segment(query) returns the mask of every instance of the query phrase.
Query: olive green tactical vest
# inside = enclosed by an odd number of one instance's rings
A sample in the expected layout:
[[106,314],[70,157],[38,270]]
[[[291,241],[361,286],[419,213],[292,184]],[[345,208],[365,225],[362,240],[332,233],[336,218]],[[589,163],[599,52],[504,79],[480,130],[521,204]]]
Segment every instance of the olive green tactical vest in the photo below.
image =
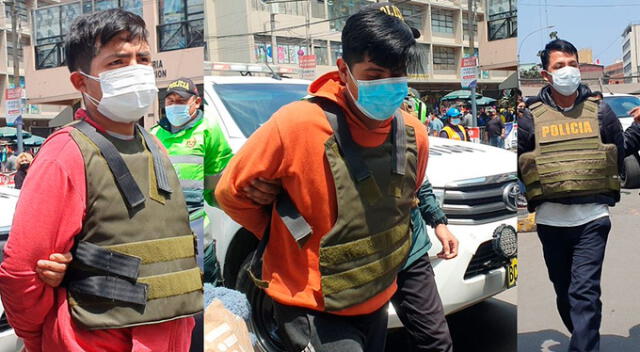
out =
[[[366,148],[352,144],[359,154],[369,172],[369,177],[362,179],[354,175],[358,172],[346,161],[350,158],[344,154],[344,148],[351,148],[336,140],[336,135],[348,129],[345,122],[341,131],[337,131],[333,123],[334,135],[325,142],[325,152],[335,182],[337,202],[337,219],[335,225],[321,240],[319,258],[322,292],[326,311],[338,311],[367,301],[391,286],[408,257],[411,241],[410,213],[415,201],[418,156],[415,132],[411,126],[405,126],[401,116],[395,116],[399,123],[400,134],[404,134],[406,149],[403,176],[394,172],[395,155],[393,143],[398,134],[393,130],[388,140],[378,147]],[[339,115],[337,120],[345,118]]]
[[602,143],[598,118],[598,104],[590,98],[568,112],[560,112],[539,102],[531,106],[535,131],[535,147],[533,151],[519,155],[519,166],[523,181],[526,187],[526,197],[529,202],[551,201],[555,199],[602,194],[616,193],[620,191],[617,160],[617,149],[615,145]]
[[[71,277],[119,280],[144,289],[143,302],[134,303],[96,296],[68,289],[68,298],[71,314],[75,321],[87,329],[119,328],[163,322],[192,315],[203,309],[203,289],[200,269],[196,266],[195,253],[195,239],[189,226],[188,215],[178,179],[167,157],[162,153],[163,165],[172,193],[165,193],[158,190],[152,154],[138,131],[136,135],[137,143],[119,140],[103,134],[116,148],[144,196],[144,205],[132,210],[128,208],[106,160],[95,143],[87,135],[76,129],[71,129],[71,135],[81,151],[85,163],[87,207],[82,230],[75,240],[77,248],[84,245],[107,251],[109,259],[101,266],[88,267],[75,257],[69,271]],[[139,266],[130,275],[118,276],[122,267],[118,265],[118,259],[137,262]],[[99,292],[110,286],[101,285],[96,288]]]

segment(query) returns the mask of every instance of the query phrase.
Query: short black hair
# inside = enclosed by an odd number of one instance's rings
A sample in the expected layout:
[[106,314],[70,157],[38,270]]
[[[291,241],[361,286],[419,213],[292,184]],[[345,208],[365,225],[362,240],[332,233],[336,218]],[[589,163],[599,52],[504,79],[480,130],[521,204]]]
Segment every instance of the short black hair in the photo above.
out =
[[593,91],[591,97],[597,97],[601,99],[603,98],[603,93],[600,91]]
[[569,42],[565,40],[559,39],[555,39],[546,44],[545,48],[541,51],[540,56],[543,70],[547,70],[548,69],[550,54],[551,56],[551,52],[558,51],[568,54],[574,55],[578,61],[578,52],[574,45]]
[[377,65],[391,70],[405,72],[411,67],[415,65],[418,57],[416,50],[416,41],[410,27],[402,20],[396,17],[388,15],[378,9],[365,9],[351,16],[347,20],[342,32],[342,56],[349,67],[364,60],[366,56]]
[[91,62],[98,53],[98,48],[106,44],[123,31],[128,33],[127,41],[140,40],[148,42],[148,32],[146,28],[144,20],[139,16],[133,13],[119,9],[108,9],[110,10],[100,11],[83,15],[75,19],[65,39],[65,55],[66,63],[70,71],[73,72],[79,69],[88,74],[90,70]]

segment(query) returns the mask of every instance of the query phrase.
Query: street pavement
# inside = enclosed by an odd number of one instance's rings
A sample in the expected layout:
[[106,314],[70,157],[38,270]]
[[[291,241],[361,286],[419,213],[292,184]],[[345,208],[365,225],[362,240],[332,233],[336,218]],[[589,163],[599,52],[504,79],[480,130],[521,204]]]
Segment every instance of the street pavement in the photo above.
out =
[[[603,320],[601,330],[601,352],[614,352],[640,351],[640,197],[637,190],[623,190],[621,203],[611,209],[612,229],[608,239],[602,279]],[[570,335],[562,323],[555,307],[555,295],[547,274],[543,258],[541,245],[535,232],[519,234],[518,328],[518,351],[527,352],[562,352],[567,351]]]
[[[516,307],[519,288],[516,287],[500,294],[486,301],[451,315],[447,317],[454,345],[454,352],[516,352]],[[404,328],[391,330],[387,338],[386,352],[406,352],[411,351],[409,345],[409,338]]]

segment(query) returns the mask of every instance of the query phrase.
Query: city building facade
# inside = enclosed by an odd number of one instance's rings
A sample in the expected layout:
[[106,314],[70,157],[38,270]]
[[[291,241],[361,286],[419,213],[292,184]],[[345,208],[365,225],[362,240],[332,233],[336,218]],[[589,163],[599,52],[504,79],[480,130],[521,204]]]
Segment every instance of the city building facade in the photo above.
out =
[[73,20],[82,14],[113,8],[121,8],[140,15],[146,22],[157,84],[159,89],[158,100],[151,111],[144,118],[143,125],[150,128],[160,117],[165,89],[170,82],[181,77],[191,78],[196,84],[202,85],[204,48],[204,0],[176,0],[172,1],[160,0],[147,1],[137,0],[84,0],[80,1],[65,1],[35,8],[32,12],[32,40],[24,49],[27,92],[28,102],[32,104],[50,104],[60,106],[80,106],[81,96],[72,86],[69,80],[69,72],[66,66],[63,47],[65,37]]
[[623,39],[622,54],[623,52],[623,70],[625,78],[625,83],[637,83],[640,70],[639,67],[640,61],[639,63],[638,53],[640,49],[640,24],[629,24],[625,29],[622,35]]
[[[373,1],[363,0],[326,1],[320,0],[307,0],[269,4],[262,0],[240,0],[236,1],[214,1],[205,3],[207,40],[206,60],[212,63],[231,63],[252,65],[259,70],[265,70],[263,63],[267,63],[276,71],[288,69],[291,77],[302,78],[303,74],[299,68],[301,56],[315,55],[316,67],[312,78],[334,69],[337,58],[341,56],[341,32],[347,17]],[[421,36],[417,41],[422,64],[415,72],[410,72],[410,84],[423,94],[427,93],[436,99],[441,95],[460,88],[460,71],[461,59],[470,53],[467,25],[468,24],[468,0],[417,0],[397,4],[407,22],[421,31]],[[505,10],[491,1],[475,0],[476,22],[474,26],[474,52],[480,56],[481,71],[478,87],[481,92],[486,90],[498,93],[498,86],[516,67],[515,50],[516,20],[515,0],[506,1],[508,16],[502,17]],[[486,38],[488,31],[499,43],[495,43],[499,50],[483,50],[483,43],[495,41]],[[486,2],[499,16],[490,21],[486,20]],[[213,69],[209,74],[225,74]],[[271,27],[276,29],[272,35]]]

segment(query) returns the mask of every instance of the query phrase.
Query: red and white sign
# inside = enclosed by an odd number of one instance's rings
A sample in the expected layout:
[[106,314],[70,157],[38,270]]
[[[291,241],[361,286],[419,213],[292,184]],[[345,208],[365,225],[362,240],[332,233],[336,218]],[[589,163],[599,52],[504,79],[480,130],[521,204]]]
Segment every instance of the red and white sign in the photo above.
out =
[[469,126],[468,131],[469,138],[474,139],[479,139],[480,137],[480,128],[478,127],[470,127]]
[[476,86],[478,77],[477,62],[477,56],[467,57],[461,60],[461,73],[460,71],[461,79],[461,86],[464,88],[471,88]]
[[8,125],[13,125],[17,119],[21,116],[22,100],[22,88],[9,88],[5,90],[5,97],[6,119]]
[[304,56],[300,56],[299,63],[299,65],[302,70],[302,78],[307,79],[313,79],[315,75],[316,63],[316,56],[314,55],[302,55]]

